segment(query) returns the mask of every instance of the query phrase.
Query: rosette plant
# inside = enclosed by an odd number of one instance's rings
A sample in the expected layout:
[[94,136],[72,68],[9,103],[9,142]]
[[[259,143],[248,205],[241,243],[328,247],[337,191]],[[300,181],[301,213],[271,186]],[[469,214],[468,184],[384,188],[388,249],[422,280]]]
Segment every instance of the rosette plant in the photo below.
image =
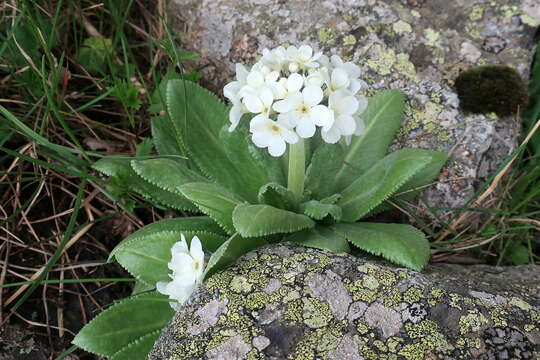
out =
[[[103,158],[95,164],[95,169],[111,177],[116,185],[127,187],[158,205],[179,211],[178,218],[162,220],[146,226],[122,241],[111,253],[111,260],[116,260],[137,279],[136,294],[104,311],[85,327],[73,341],[76,345],[114,360],[144,358],[163,327],[173,315],[169,300],[176,309],[204,278],[225,267],[242,255],[265,244],[284,241],[337,252],[370,253],[415,270],[421,270],[429,259],[429,243],[423,233],[410,225],[361,221],[389,208],[386,200],[409,200],[436,177],[447,158],[446,153],[410,148],[387,153],[404,114],[404,96],[397,90],[380,91],[367,100],[362,94],[366,89],[359,67],[336,56],[329,58],[305,46],[264,50],[260,61],[250,68],[237,64],[237,79],[224,87],[224,95],[232,105],[227,105],[216,96],[193,82],[176,79],[165,81],[155,95],[153,108],[152,133],[157,156],[143,149],[132,159]],[[202,255],[200,246],[208,258],[203,272]],[[193,239],[189,248],[184,236]]]

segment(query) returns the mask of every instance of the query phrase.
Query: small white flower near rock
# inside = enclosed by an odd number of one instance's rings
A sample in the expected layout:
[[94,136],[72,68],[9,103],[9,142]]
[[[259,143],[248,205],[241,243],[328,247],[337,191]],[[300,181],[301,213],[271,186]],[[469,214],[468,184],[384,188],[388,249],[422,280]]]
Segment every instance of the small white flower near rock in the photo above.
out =
[[196,288],[201,282],[204,274],[204,254],[200,240],[197,236],[193,236],[189,250],[185,238],[181,233],[181,241],[175,243],[171,249],[172,258],[167,267],[172,270],[172,274],[168,274],[172,281],[168,282],[161,281],[156,284],[157,291],[168,296],[172,300],[170,304],[173,309],[178,310],[182,304],[186,301]]

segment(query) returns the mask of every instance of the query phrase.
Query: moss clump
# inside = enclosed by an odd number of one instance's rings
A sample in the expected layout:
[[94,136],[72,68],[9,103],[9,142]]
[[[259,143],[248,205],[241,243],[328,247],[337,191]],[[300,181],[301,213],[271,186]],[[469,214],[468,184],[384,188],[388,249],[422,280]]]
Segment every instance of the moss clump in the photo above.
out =
[[481,66],[462,72],[455,81],[455,85],[462,109],[469,112],[486,114],[491,113],[495,113],[500,116],[514,115],[526,107],[528,100],[528,93],[527,88],[517,71],[510,67],[506,66]]

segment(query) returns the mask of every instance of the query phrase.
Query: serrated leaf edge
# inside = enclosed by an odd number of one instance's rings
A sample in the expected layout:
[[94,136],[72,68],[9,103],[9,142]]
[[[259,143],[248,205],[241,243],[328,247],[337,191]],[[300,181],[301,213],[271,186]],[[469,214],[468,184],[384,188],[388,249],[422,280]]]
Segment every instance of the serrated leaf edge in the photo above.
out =
[[[400,187],[413,177],[416,173],[420,171],[426,167],[428,163],[425,157],[421,160],[424,161],[423,166],[418,168],[405,177],[403,179],[400,183],[396,183],[393,189],[386,194],[382,199],[375,204],[370,205],[370,207],[365,210],[361,215],[356,215],[355,218],[357,219],[351,222],[354,222],[361,219],[368,214],[375,208],[380,204],[391,198]],[[343,209],[345,206],[341,205],[339,206]],[[351,185],[355,183],[353,182]]]
[[221,236],[221,235],[209,231],[201,230],[202,231],[196,230],[188,230],[184,231],[174,230],[157,230],[157,231],[144,235],[131,237],[131,235],[115,247],[110,253],[109,258],[111,258],[124,248],[130,245],[134,242],[143,241],[148,237],[157,235],[163,233],[173,234],[177,233],[180,241],[180,234],[188,235],[189,236],[193,236],[197,233],[200,234]]
[[[341,208],[339,205],[333,204],[326,204],[316,200],[311,200],[307,202],[306,202],[301,205],[301,208],[304,214],[309,217],[315,220],[321,220],[325,218],[326,216],[330,215],[334,220],[338,221],[340,220],[340,216],[335,215],[333,210],[337,209],[341,212],[342,212]],[[317,202],[324,206],[325,206],[329,209],[320,213],[310,212],[307,204],[312,202]],[[322,216],[318,216],[323,213],[324,213]]]
[[[143,190],[139,187],[138,186],[131,183],[130,185],[134,190],[138,194],[142,197],[147,200],[156,202],[163,206],[177,210],[188,211],[194,210],[192,208],[184,207],[176,205],[173,205],[166,200],[159,198],[159,196],[151,195],[150,195]],[[147,181],[142,178],[140,178],[144,181]],[[156,186],[154,185],[150,183],[150,185]],[[159,188],[159,189],[164,190],[164,189]]]
[[[144,293],[136,295],[131,296],[115,302],[115,303],[104,310],[84,326],[88,326],[98,320],[105,312],[124,304],[138,299],[140,297],[147,297],[151,298],[149,295],[157,294],[154,292],[149,293]],[[72,341],[73,344],[82,349],[86,351],[100,356],[109,357],[109,356],[103,353],[100,353],[90,350],[87,346],[75,343],[75,341],[79,335],[78,333]]]
[[140,343],[143,339],[152,336],[158,335],[161,333],[162,329],[158,330],[156,330],[149,333],[139,338],[132,342],[131,342],[115,353],[109,357],[110,359],[111,360],[115,360],[115,358],[120,352],[130,348],[131,347],[135,346]]
[[[386,254],[382,251],[376,252],[378,251],[373,251],[362,247],[353,241],[348,239],[346,236],[338,231],[338,234],[342,235],[347,241],[356,247],[373,255],[378,256],[390,261],[395,264],[399,265],[404,266],[409,269],[416,271],[421,271],[429,262],[429,256],[427,261],[422,264],[419,268],[411,264],[406,264],[390,255]],[[421,237],[425,238],[425,234],[413,226],[404,224],[401,224],[407,226]]]
[[[363,137],[358,140],[357,144],[352,145],[350,149],[344,153],[344,163],[347,164],[350,156],[349,155],[353,152],[351,148],[358,148],[363,141]],[[404,94],[400,91],[395,89],[389,89],[387,90],[383,90],[380,94],[389,93],[387,94],[393,93],[401,96],[400,97],[404,103],[405,98]],[[343,171],[346,169],[346,165],[343,165],[337,173],[335,179],[336,183],[340,182]],[[375,122],[373,120],[367,127],[364,131],[364,134],[368,132]],[[378,113],[383,113],[387,108],[392,101],[388,101],[386,105]],[[403,118],[404,112],[404,108],[400,113],[400,117]]]
[[[164,190],[180,196],[184,198],[185,198],[181,192],[177,188],[165,186],[163,184],[159,184],[151,179],[141,174],[140,167],[136,165],[136,160],[131,160],[130,162],[130,166],[136,174],[144,180],[153,185]],[[187,200],[191,202],[191,200],[187,199]]]
[[[178,126],[175,121],[171,121],[176,131],[176,137],[180,139],[180,143],[182,143],[186,152],[192,155],[193,160],[197,165],[200,170],[203,174],[205,176],[211,180],[215,183],[219,183],[220,182],[211,175],[202,167],[200,165],[189,148],[182,140],[182,133],[181,129],[178,129]],[[166,94],[166,107],[169,114],[172,114],[172,109],[170,108],[170,104],[169,100],[172,96],[171,92],[172,87],[169,83],[175,82],[182,83],[186,80],[176,79],[171,79],[167,85]],[[221,101],[217,96],[210,91],[203,87],[197,85],[199,88],[208,94],[220,103],[226,106],[226,104]],[[218,136],[219,139],[219,133]]]
[[[276,232],[271,232],[265,233],[267,232],[260,231],[254,234],[246,235],[248,234],[243,234],[237,229],[237,225],[235,221],[235,213],[240,206],[245,205],[251,205],[256,206],[252,204],[238,204],[233,211],[232,220],[236,231],[243,237],[249,238],[256,237],[262,237],[270,235],[279,234],[288,234],[307,229],[309,229],[315,226],[315,222],[310,218],[302,214],[300,214],[286,210],[280,209],[279,210],[292,213],[296,215],[303,216],[312,223],[297,229],[291,230],[293,229],[279,228]],[[264,206],[270,206],[269,204]]]

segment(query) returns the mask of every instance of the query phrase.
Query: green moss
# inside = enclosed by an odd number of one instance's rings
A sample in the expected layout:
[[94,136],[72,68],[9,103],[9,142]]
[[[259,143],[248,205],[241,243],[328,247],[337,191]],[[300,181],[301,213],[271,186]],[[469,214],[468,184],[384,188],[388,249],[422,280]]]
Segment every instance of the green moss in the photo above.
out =
[[461,108],[465,111],[484,114],[495,113],[500,116],[506,116],[518,114],[518,112],[526,107],[528,100],[528,92],[525,84],[517,71],[510,67],[506,66],[481,66],[461,73],[455,81],[455,86],[460,102]]

